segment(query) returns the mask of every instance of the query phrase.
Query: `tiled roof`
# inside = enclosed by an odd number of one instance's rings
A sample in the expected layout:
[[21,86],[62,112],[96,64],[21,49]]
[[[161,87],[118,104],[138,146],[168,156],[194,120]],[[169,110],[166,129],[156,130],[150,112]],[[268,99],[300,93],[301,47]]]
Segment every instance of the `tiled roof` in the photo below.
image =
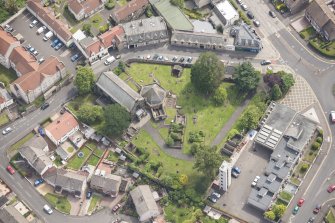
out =
[[79,12],[83,9],[83,5],[82,4],[77,1],[79,0],[69,0],[68,3],[68,8],[70,9],[76,14],[81,13]]
[[90,56],[94,53],[95,54],[96,54],[100,51],[101,47],[103,47],[101,42],[100,42],[97,38],[94,42],[85,48],[86,53]]
[[[124,35],[124,28],[123,30],[122,26],[115,26],[110,30],[100,35],[99,38],[103,44],[105,48],[108,48],[113,45],[112,44],[113,39],[117,40],[121,37]],[[117,38],[118,36],[119,38]]]
[[20,77],[13,82],[21,87],[23,91],[27,92],[27,91],[36,89],[41,83],[46,75],[53,75],[57,73],[57,72],[65,67],[63,63],[59,61],[57,57],[51,56],[50,55],[43,63],[35,70],[25,74]]
[[89,13],[93,11],[100,6],[101,2],[100,0],[85,0],[81,1],[77,0],[70,0],[68,3],[68,7],[75,13],[77,14],[81,12],[82,9],[84,9],[85,13]]
[[12,52],[9,58],[11,62],[15,64],[15,69],[17,70],[23,75],[33,71],[35,71],[37,70],[39,66],[35,58],[27,51],[22,47],[20,46],[21,47],[16,47]]
[[130,15],[141,9],[146,6],[149,2],[148,0],[132,0],[126,5],[117,9],[112,12],[112,16],[118,21],[116,22],[124,20]]
[[41,1],[37,0],[30,0],[28,1],[27,2],[27,6],[33,11],[47,24],[61,37],[66,41],[70,40],[72,36],[72,35],[68,28],[66,24],[65,24],[60,20],[55,17],[54,12],[50,10],[46,7],[41,6]]
[[47,131],[53,136],[55,140],[59,140],[65,135],[77,126],[79,125],[79,124],[72,114],[65,112],[65,113],[48,125],[45,129]]
[[5,31],[1,28],[0,29],[0,53],[1,55],[5,55],[8,50],[8,49],[12,43],[18,42],[18,40],[10,34]]

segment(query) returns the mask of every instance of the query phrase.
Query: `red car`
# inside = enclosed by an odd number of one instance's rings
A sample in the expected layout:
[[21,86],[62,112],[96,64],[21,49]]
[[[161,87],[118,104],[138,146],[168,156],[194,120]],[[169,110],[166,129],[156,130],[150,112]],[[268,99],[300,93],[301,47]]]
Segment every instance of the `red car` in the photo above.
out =
[[335,189],[335,183],[334,185],[330,185],[327,190],[329,193],[333,192]]
[[318,206],[317,204],[313,211],[314,214],[318,214],[321,208],[321,205],[318,204]]
[[300,208],[303,204],[305,200],[303,199],[299,199],[298,203],[297,204]]
[[12,175],[16,172],[15,171],[12,166],[8,165],[7,168],[6,168],[8,172]]
[[112,212],[116,212],[121,206],[121,204],[118,204],[114,206],[112,210],[114,211]]

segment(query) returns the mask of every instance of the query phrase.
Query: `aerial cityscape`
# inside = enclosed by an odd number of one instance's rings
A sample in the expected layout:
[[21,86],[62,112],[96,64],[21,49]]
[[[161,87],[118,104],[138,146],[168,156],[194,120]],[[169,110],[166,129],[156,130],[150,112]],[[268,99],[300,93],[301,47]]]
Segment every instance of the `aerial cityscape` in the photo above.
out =
[[335,0],[0,0],[0,223],[257,223],[335,223],[335,146],[333,142],[335,118],[335,68]]

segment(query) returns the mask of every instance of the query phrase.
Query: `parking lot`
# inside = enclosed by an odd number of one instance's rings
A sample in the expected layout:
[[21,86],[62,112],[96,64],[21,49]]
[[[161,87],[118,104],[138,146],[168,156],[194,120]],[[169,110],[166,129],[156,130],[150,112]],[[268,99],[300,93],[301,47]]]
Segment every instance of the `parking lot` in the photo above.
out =
[[43,25],[39,20],[37,25],[31,28],[29,25],[35,20],[37,20],[30,12],[26,10],[12,21],[8,24],[14,28],[14,30],[12,33],[15,37],[18,33],[22,35],[24,39],[22,46],[25,47],[29,45],[35,49],[38,53],[37,57],[36,55],[37,61],[43,57],[45,59],[52,55],[57,57],[61,61],[65,64],[66,68],[69,72],[74,73],[75,71],[76,62],[71,62],[71,56],[80,51],[75,50],[69,49],[64,45],[58,50],[56,50],[50,46],[52,42],[57,37],[52,37],[46,41],[43,40],[44,35],[48,32],[48,29],[38,35],[37,32],[38,28],[42,27]]
[[271,152],[263,148],[257,148],[255,151],[252,147],[253,141],[250,141],[245,149],[237,161],[235,165],[241,169],[241,173],[238,178],[233,178],[230,186],[227,192],[222,195],[215,205],[228,212],[229,213],[242,218],[243,219],[253,223],[263,222],[262,212],[254,208],[247,204],[248,197],[251,191],[251,184],[256,176],[261,176],[264,172],[266,166],[270,158]]

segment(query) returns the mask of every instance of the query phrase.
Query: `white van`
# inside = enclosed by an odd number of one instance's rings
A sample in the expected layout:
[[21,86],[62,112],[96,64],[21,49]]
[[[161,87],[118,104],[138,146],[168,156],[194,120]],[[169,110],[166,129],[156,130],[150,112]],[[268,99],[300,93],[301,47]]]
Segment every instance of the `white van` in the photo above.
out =
[[43,210],[50,215],[54,212],[53,211],[47,204],[45,206],[44,204]]
[[46,30],[46,28],[47,27],[43,26],[39,28],[38,28],[36,33],[39,35],[40,34]]
[[44,41],[46,41],[50,39],[53,35],[53,33],[54,32],[50,31],[48,32],[47,32],[43,38]]
[[112,56],[108,58],[107,59],[104,63],[106,66],[110,64],[115,61],[115,57],[113,56]]

